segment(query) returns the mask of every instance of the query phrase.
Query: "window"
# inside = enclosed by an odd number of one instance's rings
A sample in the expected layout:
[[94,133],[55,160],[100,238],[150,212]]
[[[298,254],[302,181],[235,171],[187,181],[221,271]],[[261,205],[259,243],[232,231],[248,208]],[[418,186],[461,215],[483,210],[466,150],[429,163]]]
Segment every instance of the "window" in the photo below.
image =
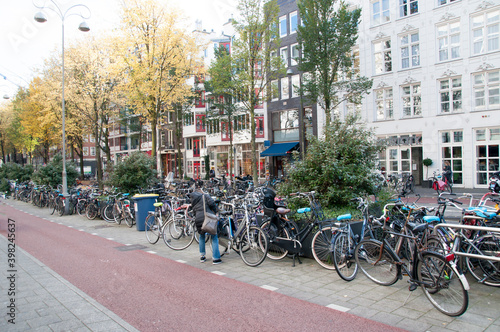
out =
[[439,61],[444,61],[452,59],[460,58],[460,22],[458,21],[452,23],[448,23],[437,27],[438,47],[439,57]]
[[191,150],[193,149],[192,144],[192,140],[191,138],[187,138],[186,141],[186,150]]
[[438,6],[445,5],[449,3],[455,2],[457,0],[438,0]]
[[271,87],[270,85],[271,92],[270,90],[271,97],[271,101],[275,101],[279,99],[279,91],[278,82],[277,80],[273,80],[272,82],[271,80]]
[[221,137],[222,141],[229,141],[231,137],[229,129],[229,123],[227,122],[221,122]]
[[272,125],[274,138],[274,142],[281,142],[294,141],[298,140],[299,136],[299,132],[298,128],[299,124],[298,117],[298,110],[284,110],[286,111],[272,112]]
[[453,184],[462,184],[463,182],[463,131],[459,131],[449,131],[441,132],[442,142],[441,153],[442,163],[449,162],[453,172]]
[[285,67],[288,67],[288,51],[287,47],[282,47],[284,48],[280,48],[280,55],[284,64]]
[[300,87],[300,75],[294,75],[291,77],[292,89],[292,98],[297,97],[299,96],[299,92],[298,90]]
[[400,37],[401,49],[401,54],[402,68],[404,69],[412,67],[420,66],[419,38],[419,33],[417,32],[406,35]]
[[289,93],[289,84],[288,77],[285,77],[281,78],[281,99],[288,99],[290,98]]
[[83,154],[84,156],[88,156],[89,154],[89,148],[87,147],[83,147]]
[[258,116],[260,117],[255,117],[256,123],[256,133],[255,137],[258,138],[263,138],[264,136],[264,117],[262,116]]
[[414,84],[402,87],[402,95],[403,113],[403,117],[407,117],[420,116],[421,114],[421,93],[420,84]]
[[390,21],[390,15],[389,0],[378,0],[372,2],[372,23],[373,25],[377,25]]
[[90,152],[91,156],[95,156],[96,154],[96,148],[94,147],[90,147]]
[[496,71],[485,72],[473,75],[474,104],[474,110],[481,110],[494,108],[498,108],[500,105],[500,70],[494,70]]
[[499,50],[500,10],[495,10],[493,11],[485,12],[479,15],[472,17],[472,31],[473,53],[475,55]]
[[191,161],[187,161],[187,173],[192,174],[193,172],[193,162]]
[[377,111],[376,118],[378,120],[386,120],[394,118],[393,99],[393,88],[386,88],[384,89],[375,90],[376,106],[376,113]]
[[184,120],[184,126],[189,126],[194,125],[194,113],[190,112],[186,114],[185,113]]
[[293,44],[290,46],[291,52],[290,51],[291,55],[290,54],[291,61],[291,66],[295,66],[298,64],[300,55],[299,50],[299,45],[297,44]]
[[391,44],[391,40],[386,40],[384,41],[379,41],[374,43],[374,48],[375,70],[375,74],[380,74],[392,71],[392,65]]
[[90,142],[95,143],[95,139],[93,135],[90,135]]
[[290,18],[290,34],[296,33],[298,24],[298,18],[296,10],[295,12],[290,13],[289,20]]
[[201,108],[199,107],[205,107],[205,91],[199,91],[195,92],[195,107]]
[[287,34],[287,21],[286,16],[283,16],[279,18],[279,33],[280,37],[285,37]]
[[476,181],[478,185],[487,185],[489,177],[494,173],[499,171],[500,157],[499,149],[500,145],[500,127],[496,127],[498,128],[478,129],[476,131]]
[[418,0],[399,0],[400,17],[404,17],[418,13]]
[[205,115],[196,115],[196,132],[204,132],[205,130]]
[[457,78],[451,78],[443,79],[439,81],[440,91],[440,113],[447,113],[462,112],[462,87],[461,78],[459,77]]

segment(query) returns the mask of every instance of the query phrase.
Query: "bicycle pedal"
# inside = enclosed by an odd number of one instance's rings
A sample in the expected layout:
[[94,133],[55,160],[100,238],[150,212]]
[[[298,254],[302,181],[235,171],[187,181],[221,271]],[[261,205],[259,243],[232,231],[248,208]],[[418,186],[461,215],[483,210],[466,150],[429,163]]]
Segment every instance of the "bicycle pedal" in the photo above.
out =
[[418,287],[418,285],[414,283],[411,283],[409,287],[409,291],[411,292],[417,289]]

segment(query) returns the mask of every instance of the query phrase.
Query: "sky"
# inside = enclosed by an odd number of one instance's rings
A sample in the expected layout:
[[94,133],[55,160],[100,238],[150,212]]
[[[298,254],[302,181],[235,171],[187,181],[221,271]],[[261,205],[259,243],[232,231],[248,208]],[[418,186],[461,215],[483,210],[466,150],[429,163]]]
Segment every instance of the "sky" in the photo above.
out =
[[[48,58],[52,52],[61,52],[62,37],[61,20],[55,13],[49,10],[43,11],[49,20],[44,23],[38,23],[32,17],[41,10],[34,6],[50,5],[51,0],[0,0],[0,95],[14,96],[19,86],[27,87],[29,82],[36,74],[37,69],[42,67],[44,59]],[[110,33],[119,27],[121,0],[52,0],[64,11],[74,5],[84,4],[91,10],[91,17],[86,21],[91,28],[90,32],[84,33],[77,29],[82,20],[78,15],[67,15],[65,19],[65,46],[78,38],[85,38],[88,34],[98,36],[104,33]],[[237,0],[156,0],[161,3],[168,2],[180,8],[187,18],[185,25],[194,30],[195,20],[201,20],[203,29],[220,31],[221,27],[235,12]],[[79,6],[71,9],[68,13],[80,14],[86,14],[86,10]]]

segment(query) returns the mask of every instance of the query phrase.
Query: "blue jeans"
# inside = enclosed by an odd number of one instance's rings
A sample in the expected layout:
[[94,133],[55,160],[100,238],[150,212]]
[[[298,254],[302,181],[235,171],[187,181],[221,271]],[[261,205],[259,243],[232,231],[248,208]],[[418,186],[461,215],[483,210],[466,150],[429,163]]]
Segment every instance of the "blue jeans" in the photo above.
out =
[[[221,255],[220,254],[218,236],[216,235],[211,235],[212,241],[213,259],[216,260],[220,259]],[[205,239],[206,233],[204,233],[199,235],[199,248],[200,254],[201,256],[205,256]]]

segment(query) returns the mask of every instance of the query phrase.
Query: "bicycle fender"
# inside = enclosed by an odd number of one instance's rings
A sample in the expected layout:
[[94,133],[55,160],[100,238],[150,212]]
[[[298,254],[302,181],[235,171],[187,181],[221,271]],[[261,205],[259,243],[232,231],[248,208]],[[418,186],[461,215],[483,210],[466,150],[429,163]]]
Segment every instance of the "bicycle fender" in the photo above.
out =
[[460,272],[456,265],[457,264],[453,261],[450,261],[449,263],[454,269],[457,273],[459,278],[462,282],[466,291],[468,291],[470,290],[470,286],[464,274]]

